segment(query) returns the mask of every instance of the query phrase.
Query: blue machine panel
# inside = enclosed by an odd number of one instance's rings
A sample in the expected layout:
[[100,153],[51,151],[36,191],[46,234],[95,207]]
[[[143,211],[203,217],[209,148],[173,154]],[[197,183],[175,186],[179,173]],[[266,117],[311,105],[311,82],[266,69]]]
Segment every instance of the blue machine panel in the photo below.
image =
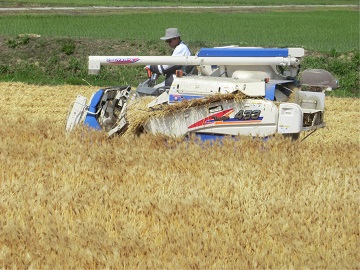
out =
[[196,137],[197,137],[203,142],[209,141],[212,142],[220,141],[226,137],[226,136],[229,137],[228,135],[216,134],[197,133],[195,133]]
[[[94,113],[96,112],[96,108],[100,101],[103,95],[103,90],[101,89],[96,92],[91,101],[89,107],[89,112]],[[86,116],[84,123],[84,125],[86,125],[94,129],[102,130],[101,129],[101,127],[96,119],[96,115],[88,113]]]
[[276,99],[275,98],[275,92],[276,84],[270,83],[268,83],[264,86],[266,86],[265,93],[265,99],[272,100]]
[[173,103],[180,102],[184,100],[188,100],[195,99],[203,98],[205,96],[199,95],[182,95],[174,94],[170,94],[169,97],[169,103]]
[[289,56],[287,48],[239,48],[236,47],[232,48],[201,48],[197,55],[200,57],[287,57]]

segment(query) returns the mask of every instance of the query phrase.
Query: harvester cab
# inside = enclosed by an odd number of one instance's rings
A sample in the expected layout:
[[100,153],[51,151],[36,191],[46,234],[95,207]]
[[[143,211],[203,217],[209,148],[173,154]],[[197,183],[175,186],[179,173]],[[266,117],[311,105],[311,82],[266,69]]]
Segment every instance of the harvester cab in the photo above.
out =
[[[183,70],[178,70],[170,87],[165,87],[164,83],[157,84],[158,76],[148,71],[148,79],[137,87],[134,94],[138,99],[144,96],[155,96],[147,106],[148,110],[178,104],[176,111],[170,110],[159,115],[153,114],[143,124],[142,130],[146,132],[171,136],[197,135],[203,138],[215,138],[226,135],[236,136],[241,135],[264,137],[278,133],[298,137],[300,132],[314,130],[324,127],[325,91],[337,88],[337,82],[328,71],[316,69],[303,71],[299,81],[301,59],[304,57],[304,48],[254,48],[230,46],[231,47],[201,48],[195,56],[89,56],[89,74],[99,74],[101,66],[118,65],[145,65],[166,64],[186,66],[192,66],[196,68],[195,74],[184,74]],[[131,99],[130,85],[125,87],[104,89],[95,93],[87,105],[85,97],[79,96],[69,112],[66,128],[70,132],[77,124],[84,124],[90,127],[107,131],[109,135],[124,133],[128,125],[127,116],[127,105],[131,106]]]
[[157,81],[159,77],[159,74],[153,73],[151,71],[149,66],[146,66],[145,69],[147,73],[147,79],[143,82],[139,84],[136,90],[136,93],[140,96],[157,96],[164,92],[165,90],[165,82],[164,82],[157,84]]

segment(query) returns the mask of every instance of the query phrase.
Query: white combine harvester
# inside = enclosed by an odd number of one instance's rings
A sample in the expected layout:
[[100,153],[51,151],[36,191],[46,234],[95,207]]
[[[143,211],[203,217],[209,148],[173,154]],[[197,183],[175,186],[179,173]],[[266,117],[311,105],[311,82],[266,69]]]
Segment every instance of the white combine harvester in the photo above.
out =
[[[149,74],[149,79],[139,85],[135,92],[129,86],[101,89],[93,95],[88,104],[86,97],[78,96],[69,112],[65,129],[70,132],[76,125],[83,124],[95,129],[108,131],[109,136],[124,133],[129,125],[127,118],[127,107],[134,99],[146,95],[156,96],[148,105],[148,110],[160,109],[186,100],[190,106],[160,117],[153,116],[142,126],[145,132],[175,136],[198,135],[203,139],[220,137],[226,135],[242,135],[264,137],[279,133],[297,138],[302,131],[309,131],[324,127],[325,91],[337,88],[337,82],[329,72],[317,69],[305,70],[299,79],[300,64],[304,54],[304,48],[256,48],[232,46],[200,49],[195,56],[89,56],[89,74],[99,74],[101,66],[128,65],[180,65],[182,69],[178,70],[170,87],[155,83],[157,78],[156,74]],[[243,98],[231,98],[232,94],[241,94]],[[293,102],[289,102],[290,95],[294,95]],[[229,99],[222,99],[221,95],[226,95]],[[297,85],[297,91],[293,92],[293,87]],[[205,101],[196,103],[195,99]],[[193,69],[188,73],[184,72]]]

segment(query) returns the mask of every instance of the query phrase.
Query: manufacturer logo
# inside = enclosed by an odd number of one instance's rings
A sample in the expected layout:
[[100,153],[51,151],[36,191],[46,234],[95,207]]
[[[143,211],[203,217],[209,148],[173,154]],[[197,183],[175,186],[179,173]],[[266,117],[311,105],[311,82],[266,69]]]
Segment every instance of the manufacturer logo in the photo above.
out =
[[[233,118],[229,116],[234,113],[234,109],[228,109],[216,113],[211,115],[196,122],[189,126],[188,127],[189,129],[202,127],[208,125],[239,125],[237,126],[251,124],[262,122],[263,117],[259,115],[261,114],[261,110],[241,110],[236,113]],[[208,110],[213,109],[212,107]]]
[[130,64],[138,62],[141,59],[139,58],[132,58],[126,57],[128,58],[108,58],[107,57],[106,62],[116,64]]

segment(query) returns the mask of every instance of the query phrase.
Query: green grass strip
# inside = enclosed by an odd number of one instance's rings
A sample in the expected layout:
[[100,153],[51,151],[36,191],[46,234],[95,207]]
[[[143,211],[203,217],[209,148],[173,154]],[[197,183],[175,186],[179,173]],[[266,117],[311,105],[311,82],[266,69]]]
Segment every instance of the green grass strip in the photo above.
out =
[[13,36],[26,33],[33,33],[51,37],[60,37],[118,39],[126,40],[131,39],[149,41],[159,41],[159,37],[163,36],[164,30],[169,27],[178,27],[183,35],[183,39],[190,43],[198,42],[215,43],[222,45],[236,44],[242,46],[252,46],[303,47],[310,50],[319,51],[326,51],[334,49],[341,52],[359,49],[359,15],[357,11],[318,11],[316,12],[269,12],[247,13],[222,13],[206,12],[200,13],[176,12],[168,12],[160,14],[149,12],[129,13],[110,15],[30,15],[6,16],[0,17],[0,35],[7,36]]
[[220,6],[224,5],[235,6],[241,6],[280,5],[357,5],[359,4],[357,0],[272,0],[270,4],[268,0],[254,0],[250,1],[246,0],[191,0],[184,1],[176,0],[151,1],[137,0],[127,1],[117,0],[101,0],[103,1],[95,0],[22,0],[20,1],[1,1],[0,6],[16,6],[20,4],[30,6],[194,6],[198,5],[211,6]]

